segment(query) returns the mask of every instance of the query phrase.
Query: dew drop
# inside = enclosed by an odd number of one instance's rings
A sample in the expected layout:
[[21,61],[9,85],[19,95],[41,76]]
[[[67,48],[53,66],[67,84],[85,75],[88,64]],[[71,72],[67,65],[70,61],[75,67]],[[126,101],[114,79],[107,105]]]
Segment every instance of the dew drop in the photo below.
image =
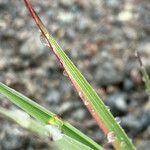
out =
[[122,142],[124,139],[122,136],[121,138]]
[[63,73],[64,76],[68,76],[67,72],[64,70]]
[[58,66],[61,68],[63,68],[63,66],[61,62],[58,62]]
[[115,118],[115,119],[118,124],[122,123],[121,122],[121,119],[118,117]]
[[124,149],[128,146],[126,144],[123,140],[121,143],[121,148]]
[[40,41],[41,41],[43,45],[48,46],[49,46],[48,40],[47,40],[43,34],[40,34]]
[[17,120],[20,122],[23,127],[28,128],[31,122],[31,120],[29,119],[31,119],[29,115],[26,113],[18,109],[14,109],[16,110],[12,110],[12,115],[17,116]]
[[50,135],[53,140],[56,141],[62,139],[63,135],[61,131],[57,126],[51,125],[46,125],[45,128],[47,130],[46,135],[49,136]]
[[82,92],[80,92],[78,93],[81,98],[82,98],[83,94],[82,96]]
[[56,49],[55,45],[52,45],[52,48],[55,49]]
[[90,104],[86,101],[84,101],[84,103],[86,106]]
[[111,143],[115,141],[116,140],[116,136],[114,132],[112,131],[108,133],[107,136],[108,143]]
[[106,106],[106,107],[108,110],[109,112],[110,110],[110,106]]
[[129,139],[131,143],[133,142],[132,139]]
[[92,109],[92,114],[95,115],[95,111],[96,110]]

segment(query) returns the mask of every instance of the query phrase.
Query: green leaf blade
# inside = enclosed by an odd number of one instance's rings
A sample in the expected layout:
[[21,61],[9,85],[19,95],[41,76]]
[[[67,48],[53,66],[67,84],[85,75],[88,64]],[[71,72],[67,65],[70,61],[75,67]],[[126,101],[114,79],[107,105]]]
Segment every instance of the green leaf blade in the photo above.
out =
[[89,103],[86,106],[96,121],[99,126],[104,132],[107,136],[110,132],[115,132],[115,139],[112,143],[115,148],[118,149],[125,149],[134,150],[135,148],[131,141],[126,134],[119,124],[115,121],[115,119],[110,112],[106,107],[103,102],[102,100],[80,72],[77,68],[65,53],[58,44],[55,40],[50,34],[36,13],[31,5],[28,0],[24,0],[28,9],[36,23],[40,30],[43,35],[49,43],[49,46],[53,51],[60,62],[64,68],[64,69],[68,75],[68,77],[71,81],[79,94],[84,103]]
[[50,134],[53,135],[52,130],[53,129],[49,130],[48,131],[47,126],[31,118],[24,112],[20,110],[16,111],[10,110],[0,107],[0,116],[4,116],[6,119],[6,117],[12,120],[18,124],[22,127],[31,132],[36,134],[40,137],[46,139],[48,144],[53,148],[59,150],[65,149],[66,150],[70,150],[70,146],[71,148],[71,150],[77,150],[81,149],[86,150],[95,150],[91,148],[70,137],[66,135],[61,133],[60,138],[56,140],[52,141],[49,141],[49,136]]
[[11,102],[15,104],[33,117],[42,122],[42,123],[49,124],[53,124],[60,127],[64,133],[65,134],[70,137],[92,148],[95,150],[102,150],[103,148],[87,136],[85,135],[77,129],[73,127],[73,126],[68,123],[63,121],[55,114],[49,111],[43,107],[36,103],[31,100],[23,95],[7,86],[0,82],[0,93],[8,98]]
[[39,105],[23,95],[16,91],[12,89],[1,83],[0,84],[0,93],[1,93],[6,96],[10,100],[19,107],[23,109],[23,110],[27,112],[32,116],[41,121],[41,122],[48,123],[48,121],[52,116],[53,118],[54,114],[48,111],[43,107]]

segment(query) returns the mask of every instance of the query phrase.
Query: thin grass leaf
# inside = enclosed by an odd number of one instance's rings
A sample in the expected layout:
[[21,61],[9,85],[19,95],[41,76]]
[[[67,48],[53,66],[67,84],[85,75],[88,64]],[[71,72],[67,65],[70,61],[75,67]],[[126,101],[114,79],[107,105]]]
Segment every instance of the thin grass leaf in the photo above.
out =
[[56,150],[63,150],[61,149],[67,150],[71,150],[69,149],[74,150],[81,150],[79,149],[84,150],[95,150],[81,143],[74,139],[69,137],[70,136],[63,135],[62,139],[58,140],[53,143],[55,148],[56,146],[58,149]]
[[73,63],[68,57],[58,44],[50,34],[36,13],[33,8],[29,1],[30,0],[24,0],[27,7],[31,15],[32,16],[41,32],[49,44],[49,46],[52,50],[62,65],[68,77],[73,84],[79,95],[88,109],[89,111],[95,119],[100,128],[101,128],[108,137],[111,132],[114,136],[114,140],[111,141],[112,145],[117,149],[127,149],[131,150],[135,149],[135,148],[131,141],[120,126],[115,120],[114,118],[101,99],[94,90],[84,77]]
[[141,57],[138,51],[136,52],[137,58],[138,59],[141,69],[141,70],[143,77],[143,81],[144,81],[147,93],[149,96],[150,98],[150,78],[148,74],[146,69],[143,64],[142,61]]
[[[60,133],[62,132],[58,133],[61,134],[59,139],[58,136],[56,141],[56,139],[53,134],[54,134],[52,130],[54,129],[49,130],[46,128],[48,127],[43,124],[40,123],[40,122],[33,120],[35,119],[30,118],[30,116],[24,112],[20,110],[14,111],[15,110],[10,110],[0,107],[0,115],[4,116],[12,120],[27,130],[36,134],[47,142],[49,146],[56,150],[60,150],[64,149],[66,150],[70,150],[70,146],[72,150],[77,150],[81,149],[86,150],[94,150],[92,149],[70,137],[66,136],[67,135]],[[50,142],[50,140],[49,139],[53,139],[54,140]],[[54,139],[55,138],[55,141]]]
[[73,127],[73,126],[59,118],[58,116],[47,110],[45,108],[34,102],[28,98],[16,91],[3,84],[0,81],[0,93],[5,96],[12,102],[29,114],[33,117],[42,122],[42,123],[55,125],[59,127],[63,132],[63,133],[72,138],[75,140],[79,141],[79,142],[88,146],[89,147],[94,149],[95,150],[102,150],[103,148],[87,136],[85,135],[77,129]]
[[28,114],[20,110],[15,111],[13,110],[9,110],[2,107],[0,107],[0,115],[3,116],[4,116],[12,120],[18,124],[22,127],[31,131],[35,133],[41,137],[44,137],[45,139],[46,135],[46,129],[42,127],[45,125],[32,119],[31,118]]

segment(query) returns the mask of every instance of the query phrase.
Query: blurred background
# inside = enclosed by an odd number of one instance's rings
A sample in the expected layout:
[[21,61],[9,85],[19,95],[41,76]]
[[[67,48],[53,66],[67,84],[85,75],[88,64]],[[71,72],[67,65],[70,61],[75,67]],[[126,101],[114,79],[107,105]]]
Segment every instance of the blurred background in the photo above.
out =
[[[135,55],[135,51],[139,51],[141,55],[143,63],[150,74],[150,18],[150,5],[149,0],[57,0],[32,0],[35,9],[38,13],[49,30],[57,40],[61,46],[85,76],[105,102],[110,108],[111,112],[121,121],[121,125],[129,136],[133,141],[138,149],[148,150],[150,146],[150,102],[143,83],[139,64]],[[17,0],[0,0],[0,81],[26,95],[51,111],[56,113],[99,143],[108,149],[111,149],[108,145],[106,136],[101,131],[96,124],[67,79],[63,74],[63,70],[52,52],[40,42],[40,34],[24,5],[23,1]],[[0,150],[47,150],[48,146],[44,141],[4,118],[0,117]],[[0,106],[10,109],[19,109],[1,95],[0,96]]]

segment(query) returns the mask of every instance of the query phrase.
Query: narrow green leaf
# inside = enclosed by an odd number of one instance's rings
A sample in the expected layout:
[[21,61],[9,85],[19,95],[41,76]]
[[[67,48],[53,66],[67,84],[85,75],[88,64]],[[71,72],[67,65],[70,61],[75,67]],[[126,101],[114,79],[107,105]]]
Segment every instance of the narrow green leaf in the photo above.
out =
[[143,81],[144,81],[147,93],[149,96],[150,98],[150,79],[148,74],[144,66],[141,66],[141,71],[143,75],[143,79],[144,77]]
[[52,124],[60,127],[64,133],[65,134],[70,137],[80,142],[81,143],[86,145],[95,150],[102,150],[103,148],[87,136],[85,135],[81,132],[68,123],[62,120],[54,114],[47,110],[43,107],[36,103],[31,100],[13,89],[10,88],[0,82],[0,93],[7,97],[9,100],[25,111],[33,117],[42,122],[46,124]]
[[16,111],[17,110],[13,111],[15,110],[10,110],[0,107],[0,115],[3,116],[4,116],[12,120],[18,124],[22,127],[26,129],[30,130],[35,133],[39,135],[40,137],[44,137],[44,139],[46,135],[45,132],[46,134],[46,129],[42,127],[45,125],[40,122],[38,122],[32,119],[31,118],[28,114],[20,110]]
[[135,53],[137,54],[137,58],[139,62],[141,69],[140,67],[143,77],[143,81],[144,81],[147,93],[149,96],[150,98],[150,79],[146,69],[143,64],[142,61],[141,57],[138,51]]
[[108,137],[111,132],[114,136],[114,140],[110,141],[116,149],[120,149],[131,150],[135,149],[135,148],[131,141],[126,134],[119,124],[115,121],[115,119],[107,108],[104,104],[102,100],[97,94],[91,86],[77,68],[65,53],[58,44],[55,40],[50,34],[36,13],[32,6],[29,2],[29,0],[24,0],[27,7],[32,16],[41,32],[49,44],[49,46],[53,51],[58,59],[62,65],[68,77],[73,84],[79,95],[90,112],[95,119],[100,128],[101,128]]
[[8,87],[0,82],[0,93],[6,96],[15,104],[19,107],[23,109],[23,110],[27,112],[32,116],[37,119],[45,123],[48,123],[48,120],[56,115],[54,115],[54,114],[48,111],[43,107],[39,105],[33,101],[16,91]]
[[74,150],[95,150],[91,148],[90,148],[87,146],[81,143],[76,140],[73,140],[75,139],[68,137],[70,136],[63,135],[62,139],[58,140],[54,142],[54,147],[57,147],[58,149],[59,150],[63,150],[61,149],[67,150],[71,150],[69,149]]
[[14,121],[20,125],[22,127],[36,134],[40,137],[42,137],[46,142],[46,139],[48,144],[49,142],[50,147],[53,147],[53,149],[62,150],[62,149],[69,150],[71,146],[71,150],[77,150],[81,149],[86,150],[93,150],[93,149],[88,147],[85,145],[66,135],[61,133],[60,138],[57,137],[57,141],[56,138],[52,141],[50,143],[49,139],[50,134],[53,138],[54,139],[53,134],[54,134],[52,130],[54,129],[48,130],[47,127],[43,124],[40,123],[40,122],[33,120],[35,119],[30,118],[30,116],[24,112],[20,110],[16,111],[10,110],[0,107],[0,115],[2,115]]

